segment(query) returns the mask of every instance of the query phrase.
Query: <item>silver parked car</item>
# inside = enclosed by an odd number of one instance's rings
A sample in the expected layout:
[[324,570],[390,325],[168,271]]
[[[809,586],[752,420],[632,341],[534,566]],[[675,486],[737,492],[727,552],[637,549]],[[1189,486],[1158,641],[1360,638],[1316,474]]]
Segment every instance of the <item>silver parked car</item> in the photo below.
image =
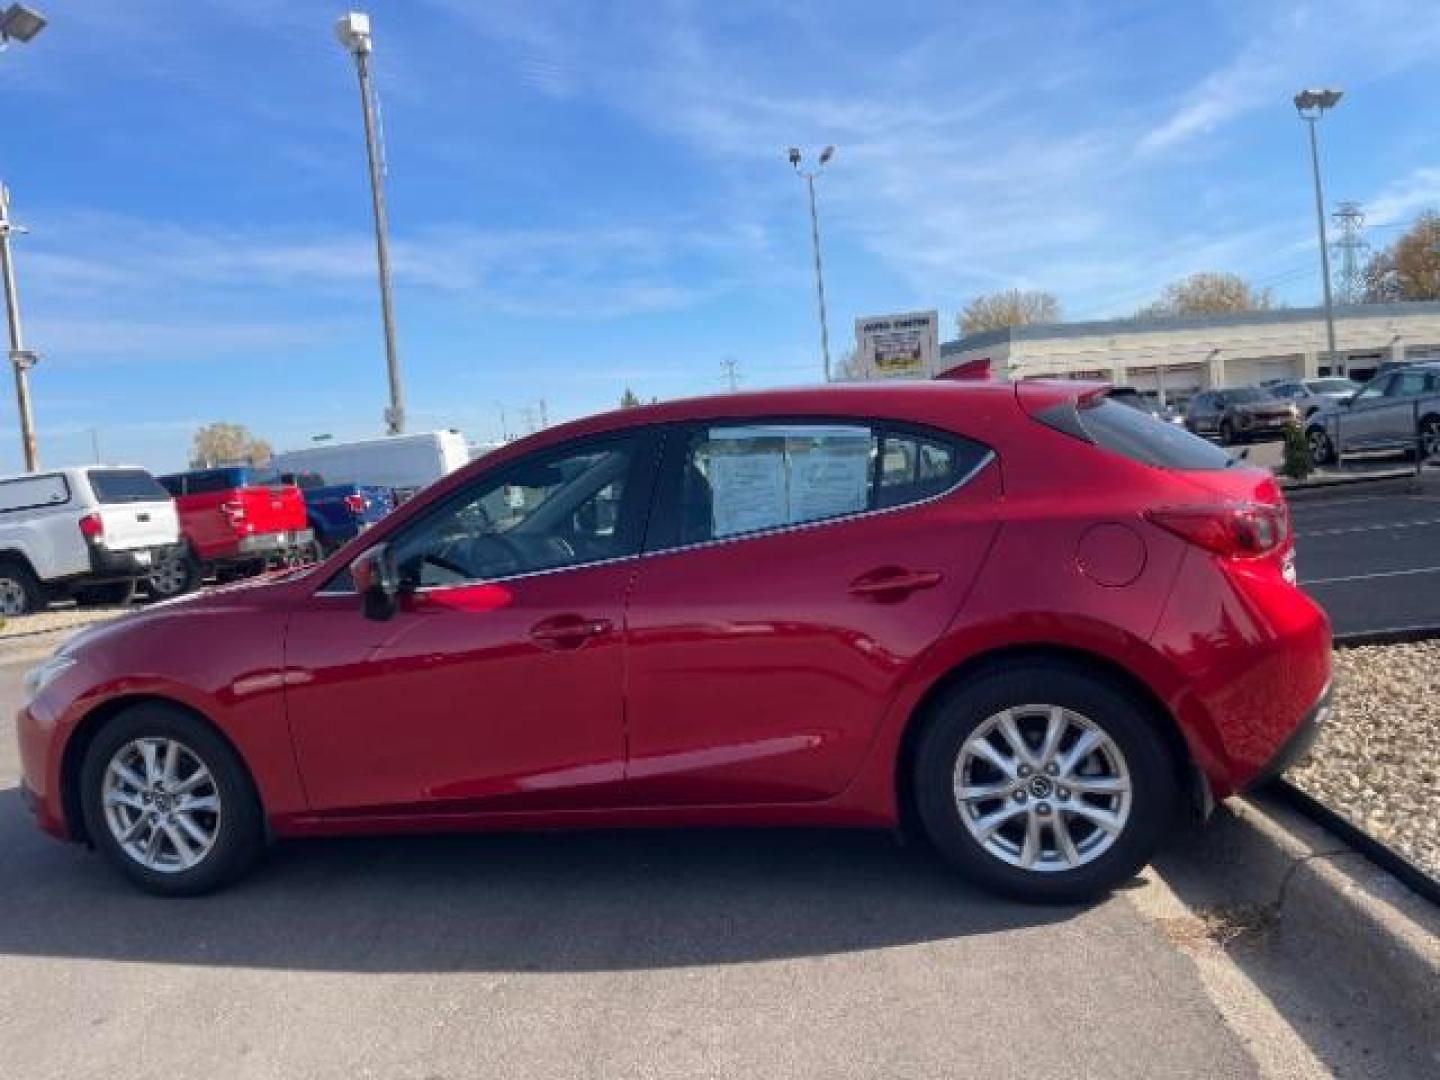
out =
[[1302,417],[1308,418],[1320,410],[1338,405],[1360,391],[1362,385],[1345,377],[1325,377],[1310,379],[1279,380],[1264,384],[1275,397],[1292,402]]
[[1306,435],[1313,459],[1321,465],[1333,462],[1339,453],[1374,452],[1413,452],[1418,446],[1425,457],[1440,457],[1440,362],[1411,364],[1374,379],[1348,400],[1315,413],[1306,424]]

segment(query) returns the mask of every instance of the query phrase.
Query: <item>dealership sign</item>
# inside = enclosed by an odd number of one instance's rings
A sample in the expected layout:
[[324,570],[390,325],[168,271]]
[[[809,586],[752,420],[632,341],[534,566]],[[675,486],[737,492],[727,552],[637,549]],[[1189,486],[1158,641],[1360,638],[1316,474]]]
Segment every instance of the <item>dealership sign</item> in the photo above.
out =
[[926,378],[933,372],[938,351],[938,312],[926,311],[856,319],[855,327],[857,351],[867,378]]

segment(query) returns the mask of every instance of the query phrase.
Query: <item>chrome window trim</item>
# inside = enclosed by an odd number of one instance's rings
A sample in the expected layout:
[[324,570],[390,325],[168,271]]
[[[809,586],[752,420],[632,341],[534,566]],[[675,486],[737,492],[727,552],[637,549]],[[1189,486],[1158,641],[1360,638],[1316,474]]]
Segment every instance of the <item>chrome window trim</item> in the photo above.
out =
[[[997,458],[995,451],[987,447],[985,452],[973,467],[946,489],[926,498],[893,506],[784,525],[672,547],[660,548],[612,558],[543,569],[500,577],[416,588],[413,595],[486,585],[496,585],[542,576],[546,576],[743,542],[760,538],[825,527],[917,508],[941,501],[967,485]],[[320,590],[311,595],[316,597],[333,596],[358,596],[355,590]]]
[[754,539],[818,528],[894,513],[928,505],[946,498],[967,484],[997,458],[994,450],[987,447],[979,461],[966,473],[945,489],[923,499],[903,503],[893,506],[816,519],[676,546],[642,551],[639,558],[647,558],[748,541]]

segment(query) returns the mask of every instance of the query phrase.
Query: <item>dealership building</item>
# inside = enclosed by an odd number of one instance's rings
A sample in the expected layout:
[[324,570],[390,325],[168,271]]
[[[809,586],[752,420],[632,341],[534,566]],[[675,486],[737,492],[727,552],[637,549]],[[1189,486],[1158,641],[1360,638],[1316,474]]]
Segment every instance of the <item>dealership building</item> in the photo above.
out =
[[971,362],[988,361],[993,377],[1013,379],[1041,377],[1095,378],[1155,393],[1167,400],[1182,400],[1200,389],[1252,384],[1269,379],[1343,374],[1366,380],[1382,361],[1440,358],[1440,302],[1336,306],[1335,310],[1336,361],[1328,363],[1324,314],[1321,308],[1285,309],[1204,316],[1025,325],[971,334],[957,341],[941,343],[928,373],[932,376]]

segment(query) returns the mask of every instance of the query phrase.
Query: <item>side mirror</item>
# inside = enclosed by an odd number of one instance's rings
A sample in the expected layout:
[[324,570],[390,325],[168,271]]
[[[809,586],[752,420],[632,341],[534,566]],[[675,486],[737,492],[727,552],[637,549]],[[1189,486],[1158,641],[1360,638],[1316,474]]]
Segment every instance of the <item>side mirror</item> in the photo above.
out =
[[367,618],[379,621],[388,620],[396,613],[400,591],[399,572],[390,544],[382,542],[369,548],[354,559],[349,566],[349,571],[356,590],[362,598],[364,614]]

